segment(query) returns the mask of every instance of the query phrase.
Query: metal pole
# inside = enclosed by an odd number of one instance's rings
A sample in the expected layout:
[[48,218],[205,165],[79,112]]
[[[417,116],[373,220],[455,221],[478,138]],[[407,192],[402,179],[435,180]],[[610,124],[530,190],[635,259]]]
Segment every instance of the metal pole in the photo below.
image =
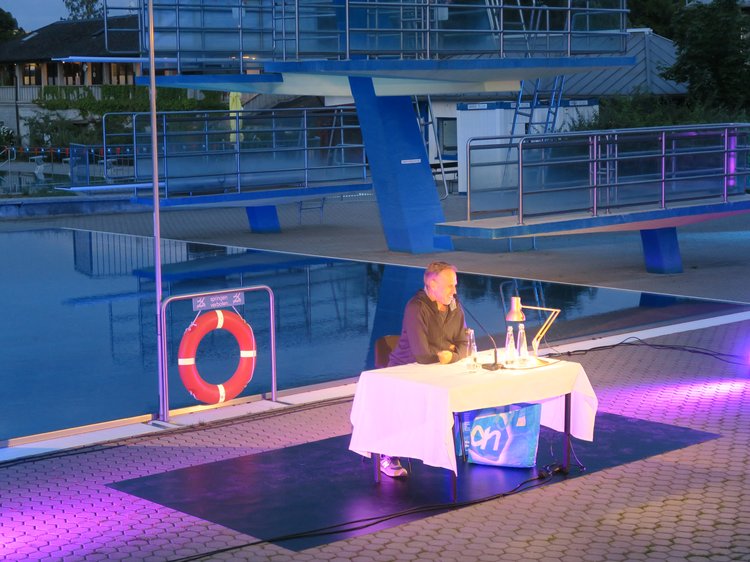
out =
[[524,218],[524,211],[523,206],[524,202],[523,197],[523,151],[524,137],[518,143],[518,219],[517,224],[522,226]]
[[156,99],[154,34],[153,0],[148,0],[149,46],[149,84],[152,166],[153,216],[154,244],[155,292],[157,339],[157,373],[160,382],[159,387],[160,396],[159,413],[159,420],[168,421],[169,414],[168,385],[162,374],[164,369],[164,352],[162,338],[162,314],[161,310],[162,290],[160,217],[159,194],[158,147]]
[[466,155],[466,161],[465,165],[466,173],[466,181],[467,203],[467,221],[471,221],[471,143],[473,139],[469,139],[467,142]]
[[666,208],[666,132],[662,131],[660,136],[661,152],[661,183],[660,206],[661,210]]
[[19,98],[19,65],[15,63],[14,68],[14,77],[13,81],[14,89],[15,120],[16,122],[16,139],[20,146],[22,143],[21,138],[20,121]]

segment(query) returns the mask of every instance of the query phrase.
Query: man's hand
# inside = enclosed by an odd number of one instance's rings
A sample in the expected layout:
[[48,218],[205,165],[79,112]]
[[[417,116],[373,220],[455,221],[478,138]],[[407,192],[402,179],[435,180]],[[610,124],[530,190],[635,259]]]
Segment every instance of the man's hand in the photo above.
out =
[[453,356],[453,352],[448,350],[444,350],[437,353],[439,361],[442,364],[447,364],[451,362]]

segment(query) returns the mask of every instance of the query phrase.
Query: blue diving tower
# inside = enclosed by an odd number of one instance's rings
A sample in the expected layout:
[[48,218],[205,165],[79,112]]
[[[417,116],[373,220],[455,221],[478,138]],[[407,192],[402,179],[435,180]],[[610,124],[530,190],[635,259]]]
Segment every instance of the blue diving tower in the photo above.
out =
[[[515,0],[428,0],[394,1],[311,0],[152,0],[154,48],[158,86],[234,92],[307,96],[332,96],[353,100],[361,129],[362,141],[388,247],[394,251],[421,253],[452,249],[450,236],[436,233],[435,225],[445,221],[424,141],[413,106],[413,97],[522,91],[522,84],[572,73],[632,65],[634,58],[625,56],[627,7],[625,0]],[[248,216],[252,230],[274,231],[279,225],[275,205],[248,201]],[[149,52],[148,0],[140,0],[138,21],[143,55]],[[107,17],[133,8],[116,8],[117,0],[108,1]]]

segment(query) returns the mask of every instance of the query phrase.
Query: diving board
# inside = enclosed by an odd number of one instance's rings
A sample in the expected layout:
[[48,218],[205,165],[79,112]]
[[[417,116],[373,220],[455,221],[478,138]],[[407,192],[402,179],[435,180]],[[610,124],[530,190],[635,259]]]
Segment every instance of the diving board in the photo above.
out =
[[739,214],[750,212],[750,196],[745,195],[728,202],[673,207],[664,209],[634,210],[630,212],[595,216],[585,213],[572,213],[531,217],[526,217],[520,225],[517,216],[494,217],[485,219],[443,222],[435,224],[435,234],[489,240],[530,237],[630,231],[640,230],[646,270],[651,273],[682,273],[682,263],[676,231],[677,227]]

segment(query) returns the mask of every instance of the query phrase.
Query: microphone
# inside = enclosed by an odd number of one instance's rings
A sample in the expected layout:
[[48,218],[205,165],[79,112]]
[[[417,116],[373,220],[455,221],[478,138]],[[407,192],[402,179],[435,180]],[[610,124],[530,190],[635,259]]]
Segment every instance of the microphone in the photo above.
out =
[[[492,371],[504,368],[503,365],[498,362],[498,352],[497,345],[491,334],[466,307],[462,305],[463,310],[467,313],[487,336],[490,339],[494,349],[494,363],[481,364],[483,368]],[[459,298],[454,294],[452,302],[457,303]]]

